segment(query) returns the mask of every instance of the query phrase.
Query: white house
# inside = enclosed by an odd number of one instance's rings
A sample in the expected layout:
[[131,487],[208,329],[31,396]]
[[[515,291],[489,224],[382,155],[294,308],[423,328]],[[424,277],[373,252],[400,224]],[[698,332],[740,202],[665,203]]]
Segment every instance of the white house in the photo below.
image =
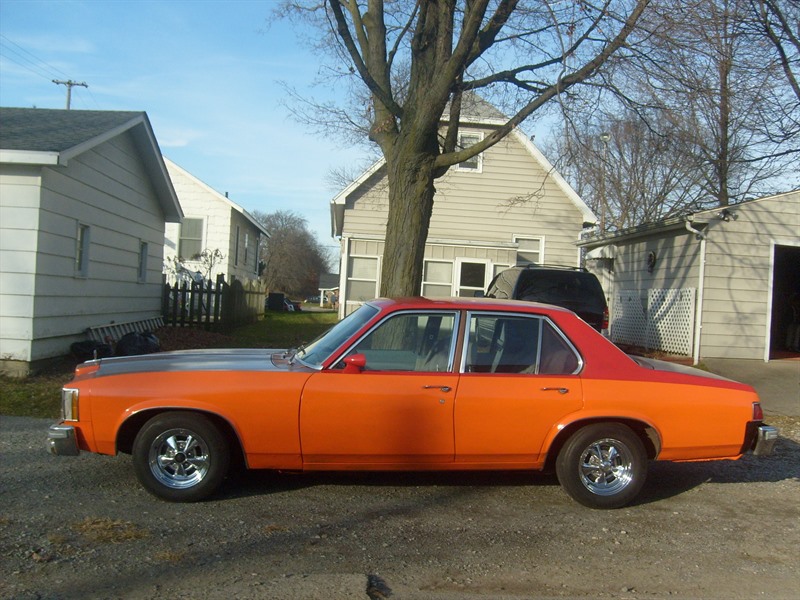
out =
[[0,367],[4,373],[24,374],[41,362],[68,353],[70,343],[84,339],[86,328],[113,323],[140,322],[160,316],[164,222],[178,222],[183,216],[147,115],[143,112],[123,112],[0,108]]
[[[258,278],[259,258],[258,253],[260,236],[270,236],[263,225],[241,207],[165,157],[164,160],[185,216],[181,223],[167,223],[165,229],[165,257],[168,267],[172,258],[178,258],[184,267],[192,272],[198,271],[209,280],[215,280],[218,275],[224,275],[228,282],[238,279],[244,281]],[[221,257],[213,263],[209,274],[199,256],[204,251],[211,253],[218,250]]]
[[[579,266],[580,256],[576,244],[583,228],[596,222],[594,214],[522,131],[516,129],[499,143],[471,160],[451,168],[445,176],[437,181],[434,205],[425,252],[424,274],[420,293],[427,296],[471,296],[486,289],[495,274],[511,265],[535,263]],[[340,297],[340,315],[348,314],[361,303],[378,295],[382,273],[382,259],[388,211],[388,193],[384,161],[379,161],[331,200],[332,234],[341,240]],[[465,106],[460,128],[460,145],[469,146],[506,122],[506,118],[485,102],[473,96],[474,102]]]
[[579,244],[588,250],[589,263],[609,288],[612,340],[692,356],[696,362],[704,358],[735,358],[765,360],[786,356],[800,356],[798,337],[800,330],[800,190],[722,207],[587,239]]

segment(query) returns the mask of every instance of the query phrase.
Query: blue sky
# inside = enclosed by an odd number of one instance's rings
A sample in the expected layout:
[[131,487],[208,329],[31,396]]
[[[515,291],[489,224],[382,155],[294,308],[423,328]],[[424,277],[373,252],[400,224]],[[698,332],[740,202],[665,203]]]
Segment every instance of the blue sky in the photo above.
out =
[[0,9],[0,106],[15,107],[65,108],[66,87],[52,83],[52,79],[86,82],[89,88],[73,87],[72,109],[147,111],[163,154],[219,192],[229,192],[230,199],[251,211],[292,210],[304,216],[322,244],[329,246],[337,244],[330,236],[328,201],[338,192],[325,181],[330,169],[363,165],[365,150],[343,147],[293,122],[282,103],[287,97],[279,81],[306,91],[315,78],[320,65],[287,22],[267,23],[276,2],[255,0],[198,1],[108,0],[63,1],[1,0]]

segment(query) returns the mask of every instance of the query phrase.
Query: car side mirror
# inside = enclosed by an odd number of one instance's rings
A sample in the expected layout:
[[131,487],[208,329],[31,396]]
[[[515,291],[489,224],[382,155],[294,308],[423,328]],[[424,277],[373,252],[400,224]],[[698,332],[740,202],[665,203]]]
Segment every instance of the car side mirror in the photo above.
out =
[[355,374],[362,372],[366,366],[366,356],[363,354],[354,354],[344,358],[345,367],[344,369],[344,373]]

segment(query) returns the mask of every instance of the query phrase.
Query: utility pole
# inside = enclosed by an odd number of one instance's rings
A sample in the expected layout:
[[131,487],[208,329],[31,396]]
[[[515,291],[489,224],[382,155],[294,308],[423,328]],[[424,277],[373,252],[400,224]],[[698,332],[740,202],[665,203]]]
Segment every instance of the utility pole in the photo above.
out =
[[71,93],[72,87],[78,86],[88,88],[88,85],[84,82],[77,82],[70,80],[65,81],[59,80],[52,80],[52,82],[58,85],[64,85],[67,87],[66,108],[69,111],[71,107]]
[[611,138],[611,134],[607,132],[602,132],[599,136],[603,144],[603,158],[600,177],[601,199],[601,204],[600,208],[601,212],[600,221],[600,231],[601,235],[605,234],[606,228],[606,222],[607,202],[606,195],[605,178],[607,158],[608,143]]

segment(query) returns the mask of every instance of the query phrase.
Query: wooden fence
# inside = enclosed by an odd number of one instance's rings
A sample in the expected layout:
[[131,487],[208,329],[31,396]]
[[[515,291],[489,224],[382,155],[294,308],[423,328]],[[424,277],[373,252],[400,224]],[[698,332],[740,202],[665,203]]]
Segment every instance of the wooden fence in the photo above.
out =
[[164,283],[162,298],[162,312],[165,324],[175,326],[202,326],[206,329],[229,330],[238,326],[254,322],[263,311],[266,292],[265,287],[258,281],[243,282],[236,280],[229,284],[224,279],[224,275],[219,275],[216,282],[206,281],[201,283],[185,281],[171,285]]

